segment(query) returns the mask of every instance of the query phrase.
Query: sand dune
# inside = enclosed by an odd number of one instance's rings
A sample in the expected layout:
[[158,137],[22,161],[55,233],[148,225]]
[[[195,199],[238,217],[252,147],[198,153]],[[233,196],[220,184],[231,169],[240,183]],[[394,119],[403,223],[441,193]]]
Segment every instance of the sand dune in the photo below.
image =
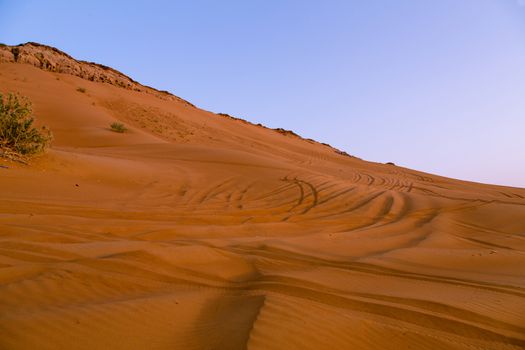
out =
[[[90,81],[81,66],[62,73],[50,63],[54,54],[46,47],[28,45],[28,50],[50,60],[10,62],[7,50],[0,58],[0,92],[16,91],[31,98],[39,122],[50,127],[56,136],[51,150],[28,166],[0,160],[8,169],[0,168],[0,349],[506,349],[525,349],[525,189],[479,184],[440,177],[397,166],[373,163],[340,154],[334,148],[281,131],[276,131],[198,109],[180,98],[139,85],[116,84],[111,79]],[[123,121],[131,131],[122,135],[109,130],[110,122]]]

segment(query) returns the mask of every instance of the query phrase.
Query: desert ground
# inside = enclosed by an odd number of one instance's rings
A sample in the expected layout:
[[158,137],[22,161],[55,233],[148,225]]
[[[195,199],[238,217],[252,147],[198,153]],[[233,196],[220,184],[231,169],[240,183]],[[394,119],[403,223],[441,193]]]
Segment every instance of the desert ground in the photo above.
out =
[[[368,162],[284,130],[274,130],[236,118],[204,111],[171,94],[146,87],[107,67],[77,61],[56,49],[29,43],[19,47],[0,47],[0,93],[17,92],[31,99],[38,124],[50,127],[55,138],[48,152],[26,165],[0,158],[0,349],[525,349],[525,189],[473,183],[437,176],[390,164]],[[109,130],[110,123],[123,122],[130,131],[121,134]]]

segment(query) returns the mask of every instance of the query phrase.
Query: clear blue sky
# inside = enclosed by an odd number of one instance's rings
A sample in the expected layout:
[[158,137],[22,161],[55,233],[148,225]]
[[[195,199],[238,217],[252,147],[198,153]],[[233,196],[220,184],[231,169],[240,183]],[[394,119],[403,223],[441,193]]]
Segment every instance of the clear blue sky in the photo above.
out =
[[348,0],[288,1],[284,0],[92,1],[46,1],[0,0],[0,42],[11,44],[34,41],[54,46],[79,59],[94,61],[116,68],[145,84],[170,91],[208,110],[227,113],[271,126],[291,129],[304,136],[326,142],[364,159],[381,162],[392,161],[400,165],[455,178],[525,187],[525,0]]

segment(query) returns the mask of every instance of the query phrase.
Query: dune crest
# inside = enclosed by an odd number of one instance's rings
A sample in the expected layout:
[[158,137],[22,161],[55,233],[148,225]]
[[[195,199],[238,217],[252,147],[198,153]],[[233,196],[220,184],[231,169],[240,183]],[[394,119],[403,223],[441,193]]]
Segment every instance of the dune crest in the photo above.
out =
[[[32,42],[21,46],[0,46],[0,92],[15,91],[32,99],[38,122],[50,127],[56,138],[50,151],[27,166],[1,160],[0,177],[0,348],[5,349],[354,349],[524,349],[525,341],[525,189],[480,184],[445,178],[393,165],[367,162],[283,130],[273,130],[199,109],[174,95],[147,88],[111,68],[76,60],[61,51]],[[110,123],[123,122],[130,131],[120,134],[110,131]]]
[[4,45],[0,47],[0,63],[15,63],[29,64],[42,69],[48,71],[73,75],[90,81],[106,83],[130,90],[150,93],[159,97],[166,99],[176,99],[192,104],[166,91],[160,91],[150,87],[141,84],[120,72],[110,67],[100,64],[92,62],[77,60],[66,53],[56,48],[34,42],[27,43],[14,46]]

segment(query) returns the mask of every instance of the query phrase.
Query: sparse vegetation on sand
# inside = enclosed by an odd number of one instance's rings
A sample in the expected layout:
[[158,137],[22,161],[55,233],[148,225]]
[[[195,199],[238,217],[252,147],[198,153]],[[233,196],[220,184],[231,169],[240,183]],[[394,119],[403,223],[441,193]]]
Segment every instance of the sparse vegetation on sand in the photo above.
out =
[[25,162],[27,157],[41,153],[48,147],[52,139],[52,135],[49,129],[45,126],[39,129],[33,126],[34,120],[32,113],[31,103],[27,98],[11,93],[6,96],[0,95],[0,156],[14,160]]
[[79,87],[75,90],[82,93],[85,93],[86,91],[86,89],[82,87]]
[[115,122],[111,124],[110,125],[111,130],[115,132],[122,133],[126,132],[128,129],[126,128],[124,124],[116,122]]

